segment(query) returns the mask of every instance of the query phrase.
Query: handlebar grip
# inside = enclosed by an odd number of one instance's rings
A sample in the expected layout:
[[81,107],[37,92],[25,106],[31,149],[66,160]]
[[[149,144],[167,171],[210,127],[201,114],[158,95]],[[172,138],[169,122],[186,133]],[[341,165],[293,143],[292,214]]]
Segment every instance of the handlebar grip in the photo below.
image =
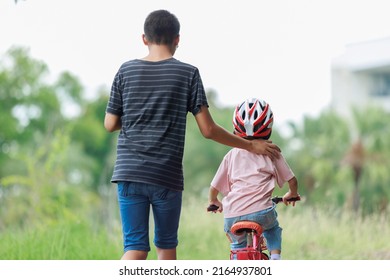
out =
[[[274,203],[278,204],[278,203],[283,201],[283,198],[281,197],[275,196],[277,197],[273,197],[272,200]],[[296,196],[298,197],[294,197],[287,200],[287,201],[291,202],[295,201],[299,201],[301,200],[300,196]]]
[[220,208],[216,205],[212,204],[207,207],[207,211],[210,212],[218,210]]

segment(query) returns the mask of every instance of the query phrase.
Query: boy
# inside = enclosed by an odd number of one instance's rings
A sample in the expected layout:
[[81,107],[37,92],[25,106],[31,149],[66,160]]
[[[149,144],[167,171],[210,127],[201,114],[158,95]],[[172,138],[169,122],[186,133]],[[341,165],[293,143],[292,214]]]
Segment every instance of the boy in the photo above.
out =
[[[270,255],[270,259],[280,259],[282,229],[279,225],[275,208],[271,198],[276,182],[281,188],[286,181],[289,185],[289,190],[283,197],[283,202],[288,205],[287,199],[298,197],[298,186],[296,178],[282,155],[273,161],[267,156],[255,154],[239,148],[233,148],[224,158],[211,183],[209,194],[209,203],[218,206],[218,212],[224,212],[224,230],[231,241],[231,249],[234,250],[247,247],[245,235],[235,235],[230,231],[231,225],[240,220],[248,220],[257,222],[262,226]],[[233,117],[234,133],[242,138],[251,139],[269,139],[272,131],[273,114],[268,104],[262,100],[253,98],[247,100],[236,107]],[[221,204],[217,197],[220,192],[224,196]],[[291,202],[294,206],[296,202]]]
[[237,147],[256,153],[277,157],[280,149],[270,141],[260,141],[252,142],[231,134],[214,122],[208,110],[208,105],[199,70],[194,66],[179,61],[173,58],[179,43],[180,24],[176,16],[165,10],[158,10],[149,14],[144,23],[143,43],[148,47],[149,52],[146,57],[128,61],[121,65],[114,79],[109,100],[107,105],[104,126],[109,133],[120,129],[117,145],[117,157],[111,182],[118,184],[118,197],[123,233],[124,253],[121,259],[138,259],[145,260],[150,250],[149,239],[149,213],[151,204],[154,217],[155,227],[154,243],[157,249],[158,259],[176,259],[177,236],[182,199],[183,183],[182,161],[183,157],[187,112],[191,112],[195,117],[199,128],[203,136],[228,146]]

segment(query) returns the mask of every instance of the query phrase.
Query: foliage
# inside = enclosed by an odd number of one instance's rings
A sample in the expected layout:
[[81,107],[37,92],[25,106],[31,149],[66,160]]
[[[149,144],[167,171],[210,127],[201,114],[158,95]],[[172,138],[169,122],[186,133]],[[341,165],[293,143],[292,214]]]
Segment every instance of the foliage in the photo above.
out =
[[0,179],[1,190],[0,205],[2,219],[0,221],[0,230],[9,227],[25,227],[42,222],[47,223],[51,223],[61,219],[65,219],[69,221],[77,221],[79,217],[78,211],[86,213],[91,210],[91,206],[97,205],[97,198],[95,194],[87,192],[76,184],[71,183],[71,178],[73,170],[67,171],[64,167],[77,166],[69,164],[73,161],[70,149],[70,137],[66,134],[61,134],[58,130],[52,139],[47,139],[47,143],[34,149],[27,154],[17,154],[19,164],[25,171],[24,175],[19,174],[6,176]]
[[[48,67],[42,62],[30,58],[27,49],[13,47],[0,63],[0,126],[0,230],[10,226],[27,227],[41,221],[54,221],[58,219],[77,219],[79,215],[75,210],[85,213],[91,212],[103,197],[99,192],[99,180],[109,172],[108,156],[114,149],[112,142],[113,136],[104,132],[102,121],[106,100],[103,96],[95,101],[89,102],[82,97],[83,89],[77,78],[66,72],[61,74],[58,79],[52,83],[48,82]],[[62,109],[68,102],[76,104],[82,108],[80,114],[69,118]]]
[[[363,208],[362,215],[378,211],[384,211],[388,208],[390,196],[387,186],[390,181],[390,174],[385,171],[388,161],[390,151],[389,147],[389,123],[384,120],[389,119],[389,113],[379,108],[368,108],[363,111],[355,111],[354,119],[350,121],[339,116],[330,110],[322,112],[318,118],[305,117],[301,125],[291,124],[293,134],[288,141],[288,159],[298,179],[300,191],[308,202],[318,206],[331,204],[340,207],[345,207],[351,210],[358,211],[359,205]],[[357,160],[365,164],[361,174],[360,187],[356,186],[356,167]],[[361,139],[364,158],[360,159],[357,158],[359,152],[354,148]]]
[[[363,213],[369,213],[379,211],[385,211],[389,204],[390,200],[390,191],[388,187],[390,178],[390,175],[388,171],[390,151],[390,124],[387,120],[389,119],[389,113],[385,112],[382,108],[368,107],[361,110],[353,109],[353,118],[356,129],[357,138],[353,144],[349,154],[346,155],[346,162],[354,172],[355,181],[355,195],[357,200],[355,203],[363,208]],[[355,148],[360,146],[360,151]]]
[[340,178],[334,175],[338,173],[340,160],[342,155],[348,146],[349,138],[349,131],[347,123],[333,112],[324,112],[317,118],[305,116],[301,125],[290,123],[293,133],[289,140],[287,150],[290,150],[288,158],[288,162],[298,178],[299,186],[299,192],[304,195],[309,204],[313,202],[318,203],[328,204],[330,197],[337,197],[343,194],[343,189],[335,188],[336,182],[340,182]]

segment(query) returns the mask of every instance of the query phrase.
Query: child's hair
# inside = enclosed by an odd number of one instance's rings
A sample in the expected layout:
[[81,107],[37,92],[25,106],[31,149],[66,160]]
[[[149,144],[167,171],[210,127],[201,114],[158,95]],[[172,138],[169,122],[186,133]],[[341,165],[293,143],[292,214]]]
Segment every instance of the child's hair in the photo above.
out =
[[166,10],[157,10],[150,13],[147,17],[144,24],[144,33],[148,41],[155,44],[162,45],[172,45],[174,41],[180,33],[180,24],[176,16]]
[[246,100],[236,107],[233,116],[233,120],[234,134],[247,139],[263,139],[268,140],[270,137],[272,132],[273,118],[273,114],[269,105],[263,100],[255,98],[251,98]]

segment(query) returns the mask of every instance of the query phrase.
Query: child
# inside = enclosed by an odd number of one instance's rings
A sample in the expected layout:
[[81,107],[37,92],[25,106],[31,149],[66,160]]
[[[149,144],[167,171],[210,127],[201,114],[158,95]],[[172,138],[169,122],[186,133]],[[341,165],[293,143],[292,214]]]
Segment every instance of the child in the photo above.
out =
[[173,58],[179,43],[180,24],[176,16],[165,10],[158,10],[149,14],[144,23],[143,43],[148,47],[149,52],[146,57],[128,61],[121,65],[114,79],[104,121],[105,129],[110,132],[120,130],[117,145],[117,156],[111,182],[118,184],[118,197],[123,233],[124,253],[121,259],[146,259],[150,250],[149,239],[149,213],[152,206],[155,228],[154,244],[157,248],[158,259],[176,259],[177,235],[182,201],[183,181],[182,161],[183,157],[187,113],[190,112],[194,115],[199,128],[203,136],[228,146],[237,147],[256,153],[278,157],[280,149],[270,141],[249,141],[230,133],[214,122],[209,112],[206,96],[199,71],[196,67]]
[[[232,250],[243,248],[247,246],[245,235],[235,235],[230,231],[231,225],[240,220],[248,220],[258,222],[263,228],[263,234],[266,240],[271,259],[281,259],[281,241],[282,229],[278,224],[276,208],[271,199],[276,184],[282,187],[286,181],[289,185],[289,190],[283,197],[283,202],[287,205],[290,198],[298,197],[298,187],[296,178],[283,157],[273,160],[267,156],[255,154],[239,148],[232,148],[224,158],[211,183],[209,194],[209,202],[219,207],[218,212],[224,212],[224,229],[230,240]],[[245,101],[235,109],[233,117],[234,133],[242,138],[251,139],[269,139],[272,131],[273,114],[268,104],[262,100],[253,98]],[[223,196],[222,203],[217,199],[220,192]],[[294,207],[296,202],[291,202]]]

